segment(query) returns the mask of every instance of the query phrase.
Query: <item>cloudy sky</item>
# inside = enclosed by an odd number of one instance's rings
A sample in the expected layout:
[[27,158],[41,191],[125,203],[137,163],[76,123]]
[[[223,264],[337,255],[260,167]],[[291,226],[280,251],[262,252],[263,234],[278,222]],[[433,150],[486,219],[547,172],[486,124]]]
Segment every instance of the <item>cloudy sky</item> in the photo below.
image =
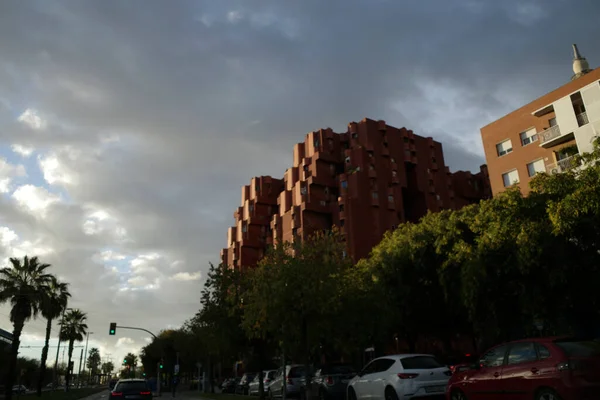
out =
[[[145,344],[145,335],[121,330],[115,338],[108,335],[109,322],[158,330],[181,323],[198,309],[198,299],[208,262],[216,262],[240,198],[240,187],[255,175],[281,176],[292,160],[292,146],[311,130],[328,127],[344,132],[347,123],[370,116],[442,141],[450,168],[476,170],[484,161],[478,128],[567,81],[571,75],[571,44],[576,42],[593,67],[600,63],[600,28],[597,23],[600,7],[598,0],[426,0],[303,0],[299,1],[233,0],[156,0],[100,1],[6,0],[0,2],[0,246],[1,257],[39,255],[62,278],[71,283],[72,305],[88,312],[92,344],[116,360]],[[41,346],[42,319],[27,323],[23,346]],[[11,331],[6,305],[0,308],[0,327]],[[39,357],[39,348],[23,348],[22,354]]]

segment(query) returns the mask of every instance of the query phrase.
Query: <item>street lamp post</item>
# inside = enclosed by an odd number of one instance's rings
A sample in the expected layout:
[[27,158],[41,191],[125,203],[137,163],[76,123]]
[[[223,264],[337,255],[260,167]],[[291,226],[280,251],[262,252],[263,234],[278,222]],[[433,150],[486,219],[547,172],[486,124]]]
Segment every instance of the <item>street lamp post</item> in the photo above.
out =
[[64,321],[65,312],[68,311],[72,310],[72,308],[65,308],[63,310],[60,324],[61,328],[59,328],[59,332],[57,349],[54,368],[54,376],[53,383],[54,381],[53,390],[58,386],[58,361],[60,352],[61,336],[60,334],[62,330],[62,324]]
[[[83,367],[83,375],[85,375],[85,368],[87,361],[88,355],[87,350],[88,352],[88,346],[89,336],[92,334],[94,334],[94,332],[88,332],[86,336],[85,354],[85,357]],[[88,383],[89,385],[89,382]]]

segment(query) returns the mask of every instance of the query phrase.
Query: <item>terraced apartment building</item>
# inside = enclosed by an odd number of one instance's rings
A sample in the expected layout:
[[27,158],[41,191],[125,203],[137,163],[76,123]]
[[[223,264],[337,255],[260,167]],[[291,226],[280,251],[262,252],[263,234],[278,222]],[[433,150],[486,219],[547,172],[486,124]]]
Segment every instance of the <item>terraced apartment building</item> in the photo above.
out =
[[385,232],[407,221],[417,221],[430,210],[457,209],[492,196],[485,164],[476,175],[465,171],[451,172],[444,162],[442,144],[429,137],[422,137],[405,128],[395,128],[382,121],[364,119],[359,122],[350,122],[345,133],[335,133],[329,128],[307,133],[304,142],[294,145],[292,167],[286,170],[282,180],[266,176],[252,178],[250,184],[242,188],[240,207],[234,213],[235,224],[228,231],[228,246],[221,251],[221,262],[233,268],[253,267],[263,256],[268,246],[280,241],[301,240],[317,230],[330,229],[335,225],[340,228],[348,245],[347,254],[355,260],[366,257],[372,248],[379,243]]

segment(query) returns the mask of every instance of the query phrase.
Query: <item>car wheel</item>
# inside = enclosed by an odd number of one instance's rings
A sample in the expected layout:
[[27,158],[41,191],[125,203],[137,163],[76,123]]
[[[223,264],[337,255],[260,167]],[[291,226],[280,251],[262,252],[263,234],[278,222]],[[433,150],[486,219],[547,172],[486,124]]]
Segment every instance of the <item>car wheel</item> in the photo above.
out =
[[557,393],[550,389],[542,389],[536,393],[535,400],[562,400],[562,399]]
[[385,400],[399,400],[398,396],[396,392],[393,388],[389,387],[388,386],[385,390]]
[[458,390],[454,390],[451,395],[451,400],[468,400],[467,397],[462,391]]
[[350,388],[348,391],[347,400],[357,400],[357,397],[355,392],[353,388]]

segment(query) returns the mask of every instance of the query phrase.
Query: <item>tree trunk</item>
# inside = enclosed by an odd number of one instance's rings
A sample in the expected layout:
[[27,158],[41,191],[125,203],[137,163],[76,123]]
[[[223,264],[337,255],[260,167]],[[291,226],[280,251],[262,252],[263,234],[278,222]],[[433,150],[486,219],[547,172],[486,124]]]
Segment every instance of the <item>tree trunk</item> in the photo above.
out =
[[19,351],[20,342],[20,338],[24,325],[24,319],[20,319],[15,321],[13,325],[13,341],[11,346],[9,366],[6,380],[5,385],[5,400],[12,400],[12,389],[15,383],[15,379],[17,375],[17,360]]
[[71,339],[69,340],[68,357],[67,370],[66,374],[65,387],[65,391],[69,392],[72,373],[72,372],[70,368],[74,346],[74,341],[75,340]]
[[41,398],[42,392],[42,388],[44,381],[46,370],[46,364],[48,356],[49,344],[52,326],[52,319],[48,317],[47,322],[46,329],[45,344],[42,351],[41,360],[37,385],[37,396]]

